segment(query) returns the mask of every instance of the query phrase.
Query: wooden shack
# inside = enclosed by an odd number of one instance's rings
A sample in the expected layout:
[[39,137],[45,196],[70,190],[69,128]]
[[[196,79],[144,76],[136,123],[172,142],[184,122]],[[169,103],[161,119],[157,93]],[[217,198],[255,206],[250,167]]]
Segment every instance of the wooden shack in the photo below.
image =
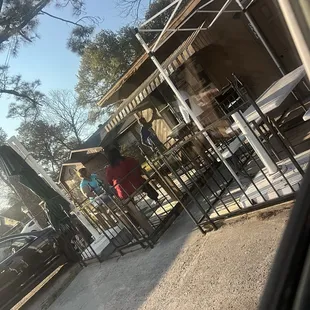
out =
[[137,152],[136,145],[139,134],[138,132],[139,128],[136,118],[133,116],[126,120],[126,122],[120,124],[111,132],[107,133],[104,126],[99,126],[98,130],[85,141],[80,148],[72,151],[71,152],[68,160],[62,164],[59,176],[59,182],[63,187],[72,199],[78,202],[82,202],[85,198],[81,193],[79,188],[80,178],[77,173],[80,168],[85,167],[92,173],[96,173],[101,180],[105,179],[104,170],[108,163],[104,154],[104,148],[113,145],[120,148],[123,154],[137,158],[140,162],[144,161],[139,152]]
[[[231,12],[224,13],[209,30],[194,32],[179,31],[166,33],[161,39],[160,47],[156,52],[156,57],[167,71],[177,88],[185,90],[199,102],[208,121],[205,125],[214,122],[223,115],[215,108],[214,93],[226,86],[233,73],[246,85],[249,92],[253,99],[257,97],[276,80],[282,76],[279,69],[273,61],[255,32],[242,12],[236,12],[237,6],[233,1]],[[153,118],[152,126],[162,143],[166,143],[173,128],[181,122],[180,116],[176,110],[172,108],[175,100],[173,93],[155,67],[148,55],[144,53],[136,60],[128,70],[98,102],[98,106],[105,107],[111,105],[115,106],[116,111],[108,120],[81,148],[86,149],[105,146],[114,143],[118,145],[123,151],[132,156],[140,156],[136,146],[140,141],[140,129],[137,119],[143,116],[148,121]],[[245,5],[252,3],[247,10],[263,34],[282,66],[288,72],[300,65],[300,61],[285,25],[282,20],[276,0],[258,0],[256,1],[242,1]],[[105,165],[102,154],[86,154],[78,149],[63,166],[60,176],[60,182],[65,185],[66,189],[71,191],[78,186],[79,180],[76,174],[77,169],[83,165],[97,171]],[[171,23],[170,28],[177,28],[188,18],[183,28],[197,28],[204,22],[209,23],[216,15],[196,14],[190,17],[194,10],[209,1],[206,0],[190,0]],[[226,1],[218,0],[209,5],[207,10],[214,11],[219,10]],[[298,93],[303,93],[307,89],[302,85],[297,88]],[[295,101],[292,96],[286,102],[287,106]],[[80,195],[79,190],[75,190],[75,195]],[[285,110],[285,103],[281,108]]]
[[[281,77],[281,73],[275,64],[242,12],[236,12],[237,6],[232,6],[232,12],[224,13],[210,29],[194,33],[183,31],[165,34],[161,39],[160,47],[156,52],[156,56],[166,70],[177,87],[185,90],[199,102],[208,112],[211,122],[220,116],[214,107],[212,97],[207,96],[211,90],[219,90],[226,86],[233,73],[247,86],[252,97],[256,98],[269,86],[276,80]],[[153,128],[162,142],[166,141],[172,128],[179,123],[179,119],[169,112],[169,107],[175,100],[172,92],[158,72],[148,55],[144,53],[115,84],[103,97],[98,103],[99,106],[107,106],[123,100],[121,104],[105,125],[105,129],[109,131],[133,115],[137,117],[144,116],[147,120],[155,109],[159,117],[153,122]],[[259,0],[252,3],[248,10],[285,69],[289,71],[300,65],[300,61],[285,26],[282,22],[277,1]],[[173,21],[170,27],[175,28],[181,25],[184,20],[190,16],[194,10],[208,1],[200,0],[191,0]],[[198,27],[205,21],[207,25],[215,15],[195,14],[181,27],[186,28]],[[208,10],[219,10],[225,1],[218,0],[208,6]],[[300,86],[298,92],[306,91],[306,87]],[[294,99],[289,97],[287,104]]]

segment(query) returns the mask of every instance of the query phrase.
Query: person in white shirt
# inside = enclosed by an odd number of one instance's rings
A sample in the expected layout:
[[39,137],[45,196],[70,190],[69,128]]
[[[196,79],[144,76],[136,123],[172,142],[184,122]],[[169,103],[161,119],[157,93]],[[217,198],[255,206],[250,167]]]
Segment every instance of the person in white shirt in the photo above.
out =
[[[198,105],[193,97],[190,97],[188,93],[184,90],[180,90],[179,92],[184,100],[195,115],[196,116],[202,115],[203,111]],[[180,100],[177,97],[177,104],[183,119],[186,124],[188,124],[191,122],[191,118],[188,112],[184,107]]]
[[[197,155],[198,155],[208,163],[210,163],[210,161],[208,157],[205,153],[204,146],[208,148],[210,147],[208,142],[207,141],[204,136],[198,134],[197,138],[200,142],[200,143],[194,139],[192,142],[192,148]],[[197,103],[193,96],[192,98],[185,90],[179,90],[180,93],[182,97],[194,114],[198,117],[203,113],[203,110]],[[183,119],[186,124],[190,124],[192,121],[192,119],[187,111],[181,102],[178,98],[177,98],[176,102],[181,114]],[[199,166],[194,160],[193,163],[196,167],[199,170]]]

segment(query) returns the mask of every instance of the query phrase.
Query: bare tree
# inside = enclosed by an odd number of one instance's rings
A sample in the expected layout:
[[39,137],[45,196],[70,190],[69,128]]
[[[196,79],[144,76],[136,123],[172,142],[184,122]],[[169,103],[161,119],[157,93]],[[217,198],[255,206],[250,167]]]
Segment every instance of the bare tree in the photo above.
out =
[[77,143],[77,145],[81,145],[83,140],[87,135],[89,133],[88,114],[86,109],[77,104],[76,96],[70,91],[66,90],[53,90],[50,94],[45,103],[43,109],[42,107],[43,118],[50,122],[52,119],[54,123],[61,123],[67,126],[68,130],[72,132]]
[[[173,0],[149,0],[148,3],[147,7],[143,7],[143,1],[141,0],[117,0],[117,4],[118,8],[119,9],[122,16],[126,17],[131,16],[134,18],[135,22],[137,22],[142,19],[141,18],[141,14],[143,18],[144,17],[149,18],[153,16],[154,14],[158,12],[158,10],[157,9],[161,7],[161,10],[164,6],[161,4],[166,3],[166,5],[170,4]],[[152,14],[150,16],[150,13],[154,13]]]
[[50,173],[50,176],[56,179],[62,162],[63,162],[67,159],[69,151],[75,148],[77,144],[75,138],[73,141],[70,129],[68,130],[67,126],[61,123],[51,124],[43,120],[37,120],[33,122],[22,123],[18,129],[18,137],[27,149],[32,152],[35,159],[39,161],[42,166]]

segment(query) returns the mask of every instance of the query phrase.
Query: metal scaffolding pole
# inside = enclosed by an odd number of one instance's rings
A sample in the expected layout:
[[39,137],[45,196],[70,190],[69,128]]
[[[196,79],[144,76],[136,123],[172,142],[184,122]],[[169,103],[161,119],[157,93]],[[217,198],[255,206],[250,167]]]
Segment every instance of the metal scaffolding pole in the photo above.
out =
[[[310,58],[309,47],[307,44],[307,37],[306,33],[302,28],[302,23],[297,19],[299,19],[295,9],[294,4],[289,1],[285,0],[278,0],[278,2],[282,12],[288,28],[292,36],[294,43],[307,72],[308,78],[310,78]],[[310,6],[308,1],[308,12],[310,12]],[[295,5],[299,6],[297,3]],[[307,12],[307,10],[304,11]]]
[[164,27],[163,31],[160,34],[156,40],[156,41],[153,47],[152,48],[153,53],[155,50],[156,52],[156,48],[165,32],[165,31],[169,26],[170,23],[174,17],[183,0],[179,0],[179,1],[176,5],[166,24]]
[[[170,78],[157,59],[151,51],[146,43],[141,36],[138,29],[136,29],[136,36],[139,41],[161,74],[174,93],[176,97],[181,103],[183,107],[189,114],[200,131],[204,130],[203,126],[191,109],[190,109],[180,93]],[[229,171],[240,187],[244,187],[243,186],[236,173],[228,163],[216,146],[210,137],[206,132],[202,132],[204,136],[216,153],[220,159],[225,165]]]
[[163,9],[154,15],[149,19],[142,23],[140,26],[141,27],[145,26],[157,17],[162,14],[171,7],[173,6],[181,0],[175,0]]
[[267,168],[269,175],[273,175],[274,174],[278,171],[278,167],[277,166],[273,161],[262,145],[259,140],[253,132],[249,127],[249,125],[245,122],[244,118],[239,114],[242,112],[237,112],[233,114],[232,113],[232,117],[237,124],[241,131],[245,136],[252,147],[266,168]]
[[258,27],[256,23],[252,17],[247,11],[246,9],[239,0],[235,0],[235,1],[243,12],[249,23],[253,28],[259,39],[268,53],[279,70],[283,76],[287,74],[286,73],[284,69],[278,60],[277,57],[268,43],[265,39],[263,35]]
[[[196,10],[193,12],[188,16],[185,19],[180,25],[165,38],[159,42],[156,50],[158,50],[170,37],[170,36],[174,34],[175,32],[180,31],[181,27],[195,15],[197,11],[202,9],[215,1],[216,0],[209,0],[209,1],[201,6]],[[197,28],[196,29],[197,31]]]
[[229,5],[232,1],[233,0],[227,0],[223,6],[220,10],[216,15],[209,25],[208,28],[211,28],[212,26],[221,15]]
[[[242,11],[252,27],[267,52],[272,59],[274,63],[284,77],[287,73],[283,66],[279,61],[275,53],[270,45],[265,38],[262,32],[252,17],[248,12],[247,10],[250,5],[246,8],[243,5],[240,0],[235,0],[235,1]],[[307,111],[306,110],[305,106],[301,103],[298,97],[294,91],[291,92],[292,95],[305,111]],[[309,90],[308,85],[304,82],[303,81],[304,86]]]
[[[217,13],[216,17],[213,20],[206,28],[200,30],[206,30],[210,28],[214,23],[223,13],[233,12],[236,10],[225,10],[233,0],[227,0],[224,4],[220,10],[201,10],[210,4],[215,2],[215,0],[211,0],[206,3],[198,8],[192,13],[179,25],[177,29],[169,29],[168,27],[171,21],[171,18],[166,25],[165,29],[158,29],[150,30],[152,29],[145,30],[141,29],[142,32],[151,32],[153,31],[158,32],[162,31],[161,36],[163,35],[166,30],[173,33],[178,31],[182,31],[181,27],[191,18],[197,13]],[[247,7],[244,7],[240,0],[234,0],[244,14],[249,23],[257,35],[259,39],[268,53],[279,70],[283,76],[286,75],[286,72],[279,60],[267,41],[251,15],[247,10],[251,6],[254,1],[251,1]],[[158,13],[145,22],[140,26],[141,28],[164,12],[170,7],[176,4],[178,5],[180,4],[180,0],[179,1],[175,1]],[[167,39],[160,43],[158,39],[156,43],[157,50]],[[192,29],[185,29],[196,31],[199,28],[194,28]],[[156,48],[151,50],[156,51]],[[293,94],[296,99],[298,98]]]

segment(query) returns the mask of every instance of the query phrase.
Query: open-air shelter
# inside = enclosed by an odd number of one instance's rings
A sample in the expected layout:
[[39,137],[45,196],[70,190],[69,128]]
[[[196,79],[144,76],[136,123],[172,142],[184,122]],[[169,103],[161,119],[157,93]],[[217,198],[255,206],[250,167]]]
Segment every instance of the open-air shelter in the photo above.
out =
[[[205,234],[207,225],[215,229],[217,221],[228,216],[239,214],[292,199],[299,188],[309,157],[309,144],[299,152],[291,139],[286,137],[285,124],[295,120],[305,109],[303,98],[309,92],[304,70],[292,51],[286,53],[283,64],[277,59],[281,45],[271,46],[266,38],[266,33],[258,26],[271,18],[276,7],[268,1],[186,1],[176,0],[137,29],[136,36],[145,51],[113,87],[103,97],[97,105],[115,104],[118,108],[103,127],[107,136],[129,119],[134,118],[129,126],[132,137],[136,139],[136,144],[130,140],[137,153],[142,154],[149,168],[147,184],[159,179],[160,205],[153,208],[139,188],[135,194],[140,197],[137,201],[134,194],[130,199],[154,229],[151,234],[142,230],[141,237],[136,237],[136,230],[132,235],[143,245],[154,242],[181,211],[185,210],[200,230]],[[149,119],[155,112],[158,116],[153,123],[153,128],[166,147],[166,151],[151,155],[139,146],[139,132],[135,118],[143,116]],[[205,109],[208,120],[203,123],[191,110],[179,91],[186,84],[192,95]],[[193,119],[194,126],[183,125],[189,130],[182,137],[172,134],[181,127],[180,116],[173,102],[177,100]],[[148,29],[148,22],[169,10],[171,15],[163,29]],[[142,34],[146,31],[160,33],[150,45],[144,41]],[[186,146],[190,143],[201,146],[202,153],[193,155]],[[217,129],[220,123],[225,123],[225,132],[215,139],[211,132]],[[224,100],[220,101],[218,96],[209,94],[216,90],[222,97],[228,93]],[[259,19],[260,8],[266,18]],[[230,93],[225,91],[228,77]],[[171,184],[181,191],[177,193]],[[279,107],[281,111],[272,115]],[[123,242],[117,247],[122,250]],[[117,231],[123,231],[120,225]],[[141,230],[137,224],[136,229]]]

